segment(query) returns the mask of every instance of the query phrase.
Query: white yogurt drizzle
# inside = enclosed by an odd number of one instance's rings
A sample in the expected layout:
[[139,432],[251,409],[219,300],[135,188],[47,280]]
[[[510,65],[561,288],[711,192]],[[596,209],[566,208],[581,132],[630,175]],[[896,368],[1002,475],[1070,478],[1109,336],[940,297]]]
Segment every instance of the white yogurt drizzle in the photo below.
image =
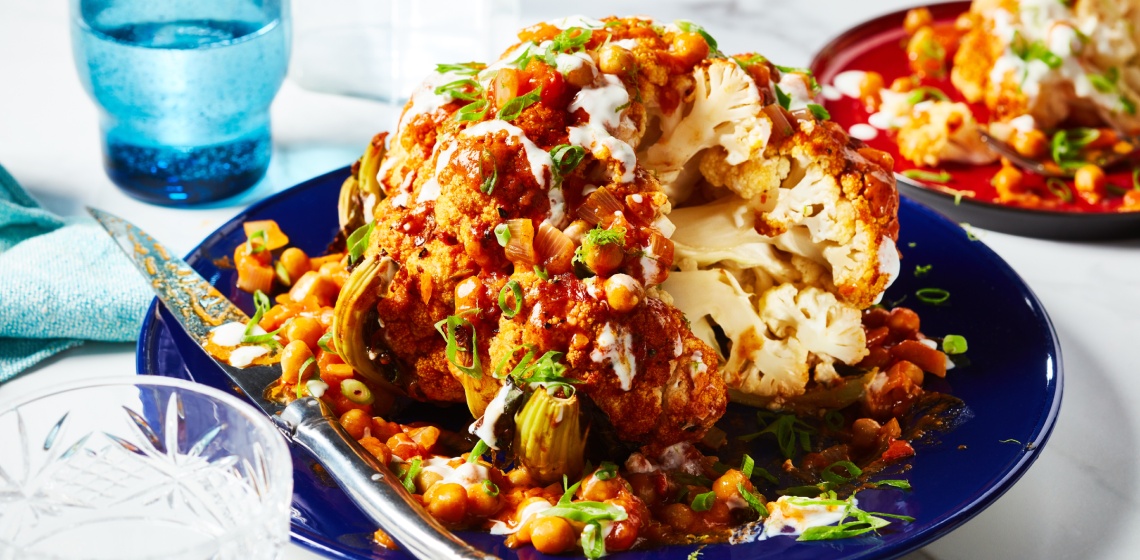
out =
[[467,137],[486,136],[503,131],[507,132],[509,138],[523,147],[533,176],[540,187],[547,187],[546,171],[552,167],[553,163],[549,154],[531,141],[521,129],[501,120],[494,119],[479,123],[464,130],[462,136]]
[[442,477],[441,483],[455,483],[466,487],[490,479],[490,473],[487,467],[476,462],[469,463],[465,461],[457,467],[452,467],[449,463],[455,459],[445,457],[432,457],[423,462],[423,471],[436,473]]
[[[830,525],[840,522],[843,518],[846,505],[798,505],[794,502],[805,500],[782,495],[777,501],[769,504],[770,515],[764,520],[764,529],[757,540],[762,540],[779,536],[794,536],[799,535],[810,528]],[[852,498],[852,505],[857,504],[856,500]]]
[[532,502],[518,512],[518,522],[512,526],[505,522],[496,520],[492,526],[489,532],[494,535],[505,535],[514,533],[533,516],[554,507],[546,501],[539,501],[537,500]]
[[454,154],[458,148],[458,142],[453,141],[440,151],[437,158],[434,172],[432,176],[422,184],[416,199],[416,204],[420,204],[430,201],[436,200],[441,194],[441,187],[438,181],[438,177],[450,162]]
[[631,333],[619,327],[616,331],[607,321],[598,337],[595,348],[591,352],[590,357],[596,363],[609,363],[618,379],[623,391],[630,391],[636,372],[636,359],[633,354]]
[[[212,343],[220,347],[234,347],[230,353],[228,361],[232,366],[239,368],[245,368],[258,358],[267,354],[269,350],[265,346],[258,344],[243,344],[242,340],[245,335],[246,324],[238,322],[230,322],[214,328],[210,332],[210,339]],[[263,335],[268,333],[259,326],[254,325],[250,331],[250,335]]]
[[612,132],[622,124],[623,107],[630,103],[629,94],[620,78],[604,73],[594,84],[579,91],[568,107],[568,111],[572,113],[580,109],[584,110],[589,118],[587,124],[569,128],[569,140],[572,145],[580,146],[588,150],[598,159],[612,159],[618,161],[622,166],[621,182],[626,183],[633,181],[636,167],[636,156],[632,147],[627,143],[613,136]]
[[505,410],[506,400],[510,393],[508,384],[504,384],[486,408],[481,418],[481,423],[475,424],[473,423],[469,429],[469,433],[478,437],[492,449],[498,450],[497,439],[494,430],[495,425],[503,414]]
[[849,132],[852,137],[862,140],[872,140],[878,136],[878,129],[870,124],[858,123],[851,125]]
[[581,15],[574,15],[549,21],[548,24],[563,30],[575,27],[581,27],[593,29],[598,29],[602,28],[606,25],[598,20]]

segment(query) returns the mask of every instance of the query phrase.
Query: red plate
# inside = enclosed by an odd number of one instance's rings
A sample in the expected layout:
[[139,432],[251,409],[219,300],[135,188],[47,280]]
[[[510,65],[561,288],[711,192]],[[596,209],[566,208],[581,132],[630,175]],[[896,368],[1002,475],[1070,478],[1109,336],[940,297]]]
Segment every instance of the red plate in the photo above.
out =
[[[1140,212],[1118,212],[1121,197],[1109,196],[1107,201],[1093,206],[1078,197],[1071,203],[1060,202],[1055,209],[1033,209],[998,203],[990,180],[1000,168],[1000,164],[976,165],[947,164],[939,168],[953,177],[944,187],[907,178],[900,173],[910,169],[932,170],[916,166],[901,156],[893,135],[880,130],[878,135],[866,143],[894,156],[896,175],[901,193],[931,206],[957,221],[992,230],[1027,236],[1062,239],[1094,239],[1140,237]],[[905,35],[903,23],[907,9],[868,21],[845,32],[826,45],[813,59],[811,68],[821,84],[831,84],[837,74],[848,70],[876,71],[881,74],[887,86],[896,78],[911,75],[904,47]],[[867,124],[869,114],[861,101],[847,97],[837,100],[825,100],[824,104],[834,121],[849,129],[853,124]],[[970,1],[928,5],[936,23],[950,23],[969,8]],[[954,101],[964,101],[949,79],[926,79],[923,84],[940,88]],[[1108,174],[1109,184],[1132,187],[1131,171],[1126,169]],[[1029,186],[1045,184],[1042,177],[1026,173],[1025,178]],[[970,107],[983,122],[988,112],[984,106],[976,104]],[[975,192],[973,197],[955,195],[952,190]]]

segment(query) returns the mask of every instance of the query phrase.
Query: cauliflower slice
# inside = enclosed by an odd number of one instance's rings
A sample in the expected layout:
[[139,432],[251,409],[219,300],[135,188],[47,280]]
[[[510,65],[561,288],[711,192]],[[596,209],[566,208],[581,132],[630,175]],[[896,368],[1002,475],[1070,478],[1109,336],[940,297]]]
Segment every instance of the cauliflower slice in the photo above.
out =
[[935,167],[946,161],[978,165],[988,164],[996,160],[998,156],[982,139],[979,130],[979,125],[968,106],[964,103],[944,101],[925,101],[914,105],[910,116],[898,130],[898,144],[901,155],[915,163],[931,167]]
[[639,159],[642,165],[655,172],[665,191],[675,203],[688,199],[693,181],[699,178],[695,173],[682,173],[687,165],[700,150],[720,145],[726,152],[726,161],[733,165],[743,163],[764,148],[771,134],[772,122],[761,115],[762,99],[755,83],[739,65],[725,60],[714,59],[694,69],[694,86],[689,113],[679,120],[680,108],[662,120],[662,136]]
[[824,385],[838,379],[833,364],[838,361],[854,365],[867,354],[860,310],[842,304],[831,293],[812,287],[801,289],[790,283],[778,285],[762,293],[755,304],[733,276],[723,269],[674,272],[661,287],[671,296],[674,305],[690,319],[693,333],[714,348],[720,348],[713,325],[718,326],[731,341],[729,353],[721,370],[727,384],[736,391],[766,399],[776,406],[805,393],[810,380]]

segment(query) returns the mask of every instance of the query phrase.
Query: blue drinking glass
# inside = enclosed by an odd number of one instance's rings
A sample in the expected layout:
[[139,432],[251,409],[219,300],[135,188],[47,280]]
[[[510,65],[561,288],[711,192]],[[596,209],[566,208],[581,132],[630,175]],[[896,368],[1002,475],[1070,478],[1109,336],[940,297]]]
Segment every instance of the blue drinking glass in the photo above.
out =
[[264,176],[271,154],[269,107],[286,74],[290,50],[289,0],[71,0],[71,27],[74,56],[81,82],[99,107],[105,168],[110,178],[129,195],[148,202],[172,206],[192,205],[228,198],[249,189]]

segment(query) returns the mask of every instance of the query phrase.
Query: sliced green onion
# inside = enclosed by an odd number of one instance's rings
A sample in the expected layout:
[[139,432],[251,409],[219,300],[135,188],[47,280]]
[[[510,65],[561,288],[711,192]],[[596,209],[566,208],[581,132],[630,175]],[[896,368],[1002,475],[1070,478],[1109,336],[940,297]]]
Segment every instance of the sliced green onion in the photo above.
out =
[[253,329],[260,321],[263,317],[272,307],[271,303],[267,295],[260,290],[256,290],[253,297],[255,308],[255,312],[253,316],[246,325],[242,339],[244,343],[245,338],[252,336]]
[[[480,163],[481,173],[485,176],[479,189],[485,194],[491,194],[498,181],[498,175],[497,162],[489,149],[484,148],[481,157]],[[485,167],[489,160],[492,172],[489,177],[486,176]]]
[[580,542],[584,555],[588,558],[592,560],[605,556],[605,540],[602,534],[603,533],[599,522],[595,521],[591,521],[584,526],[580,538]]
[[810,103],[806,105],[808,109],[814,117],[818,120],[829,120],[831,117],[829,112],[821,105],[813,103]]
[[416,489],[414,479],[422,471],[422,465],[420,457],[415,457],[412,460],[408,468],[401,478],[402,484],[409,493],[414,493]]
[[911,485],[907,480],[897,479],[889,479],[887,480],[883,480],[872,482],[876,486],[885,486],[892,487],[908,491],[912,489]]
[[1087,77],[1090,83],[1098,92],[1105,93],[1110,93],[1116,90],[1115,84],[1108,80],[1106,76],[1095,74],[1088,74]]
[[944,289],[936,288],[922,288],[915,292],[916,297],[921,301],[928,304],[939,305],[946,302],[950,298],[950,293]]
[[474,62],[468,62],[464,63],[444,64],[436,64],[436,73],[444,74],[445,73],[451,73],[465,75],[473,75],[478,73],[484,65],[482,63]]
[[289,275],[282,262],[280,260],[275,264],[274,269],[275,273],[279,281],[283,284],[287,286],[292,285],[292,280]]
[[373,230],[373,223],[369,222],[355,230],[348,238],[346,242],[348,249],[348,255],[350,263],[354,262],[362,256],[368,247],[371,234]]
[[[821,472],[821,477],[824,481],[833,485],[841,485],[852,481],[862,474],[862,470],[852,462],[844,460],[833,463],[824,468]],[[840,468],[845,469],[849,476],[845,476],[838,473],[833,469]]]
[[921,277],[925,276],[929,273],[932,268],[933,264],[928,264],[926,265],[916,265],[914,272],[914,277]]
[[908,178],[913,179],[939,183],[945,183],[952,180],[952,176],[948,173],[944,171],[940,171],[936,173],[915,169],[911,169],[902,172],[902,175]]
[[545,269],[536,265],[533,268],[534,272],[540,279],[545,280],[549,280],[549,275]]
[[487,444],[481,439],[477,441],[477,442],[466,460],[466,463],[476,463],[489,448]]
[[609,480],[615,478],[617,475],[617,466],[615,463],[608,461],[603,461],[598,469],[594,474],[597,479],[603,481]]
[[242,337],[241,342],[245,344],[264,344],[274,348],[280,346],[276,339],[276,335],[283,329],[283,327],[267,333],[256,335],[255,334],[245,335]]
[[318,341],[318,345],[320,349],[328,353],[337,354],[336,350],[329,347],[329,341],[331,341],[333,337],[332,331],[330,330],[320,337]]
[[738,491],[742,497],[754,511],[755,511],[762,517],[767,517],[769,512],[764,504],[751,492],[747,491],[742,483],[738,483],[737,487]]
[[306,371],[310,365],[314,365],[316,361],[314,357],[310,356],[300,367],[298,371],[298,379],[297,383],[300,384],[306,380]]
[[963,222],[959,224],[962,227],[966,234],[968,239],[972,241],[976,241],[979,239],[973,230],[971,225],[967,222]]
[[541,87],[523,95],[513,98],[506,102],[497,115],[498,119],[506,121],[512,121],[520,115],[524,109],[540,100],[541,92]]
[[1073,202],[1073,194],[1065,181],[1056,177],[1051,177],[1047,179],[1045,184],[1048,191],[1065,202]]
[[779,85],[774,85],[775,92],[777,99],[779,105],[786,110],[790,107],[791,98],[781,89]]
[[1133,169],[1132,174],[1132,180],[1133,190],[1140,190],[1140,167],[1138,167]]
[[710,491],[705,493],[699,494],[694,498],[691,504],[692,510],[700,512],[710,510],[716,499],[716,495],[715,491]]
[[340,387],[342,395],[350,401],[357,404],[366,405],[372,404],[374,400],[372,393],[368,387],[360,381],[355,379],[346,379],[341,382]]
[[459,109],[456,114],[457,120],[462,122],[471,121],[477,121],[483,119],[490,107],[489,102],[485,99],[480,99],[470,103]]
[[949,355],[962,354],[968,350],[967,340],[963,336],[950,334],[944,337],[942,343],[943,352]]
[[501,247],[506,247],[511,238],[508,224],[503,223],[496,226],[493,231],[497,241]]
[[907,104],[914,105],[928,98],[932,98],[941,101],[948,101],[949,97],[941,90],[935,87],[924,86],[913,89],[907,98]]
[[555,169],[559,176],[565,176],[574,170],[584,158],[586,151],[584,147],[566,144],[561,144],[554,147],[550,152],[551,158],[554,164]]
[[433,92],[437,95],[446,95],[456,99],[474,101],[481,98],[484,93],[484,89],[482,85],[474,79],[467,78],[453,81],[435,88]]
[[[498,296],[498,303],[504,317],[508,318],[512,318],[521,311],[523,304],[523,294],[520,286],[518,282],[514,280],[510,280],[502,288]],[[508,307],[506,299],[508,294],[508,289],[514,300],[514,307]]]
[[482,481],[482,486],[485,494],[491,497],[495,497],[499,495],[500,491],[497,485],[490,480],[486,479]]
[[[471,322],[466,319],[461,314],[451,316],[436,323],[435,328],[446,340],[445,354],[448,361],[463,373],[475,379],[481,379],[482,371],[477,344],[477,335]],[[460,328],[471,329],[471,343],[470,348],[460,348],[457,332]],[[465,365],[459,360],[458,353],[461,349],[472,354],[472,365]]]
[[628,518],[627,513],[621,507],[603,502],[588,501],[560,502],[556,506],[537,514],[544,517],[549,516],[561,517],[573,521],[583,523],[606,520],[620,521]]
[[834,431],[838,431],[842,429],[846,420],[843,414],[837,410],[829,410],[824,416],[824,422],[828,427]]
[[[268,248],[267,232],[263,229],[256,231],[248,237],[249,251],[250,254],[257,254],[266,251]],[[254,244],[255,238],[260,240],[259,244]]]
[[755,465],[754,461],[748,454],[744,454],[742,460],[741,471],[745,478],[751,479]]

